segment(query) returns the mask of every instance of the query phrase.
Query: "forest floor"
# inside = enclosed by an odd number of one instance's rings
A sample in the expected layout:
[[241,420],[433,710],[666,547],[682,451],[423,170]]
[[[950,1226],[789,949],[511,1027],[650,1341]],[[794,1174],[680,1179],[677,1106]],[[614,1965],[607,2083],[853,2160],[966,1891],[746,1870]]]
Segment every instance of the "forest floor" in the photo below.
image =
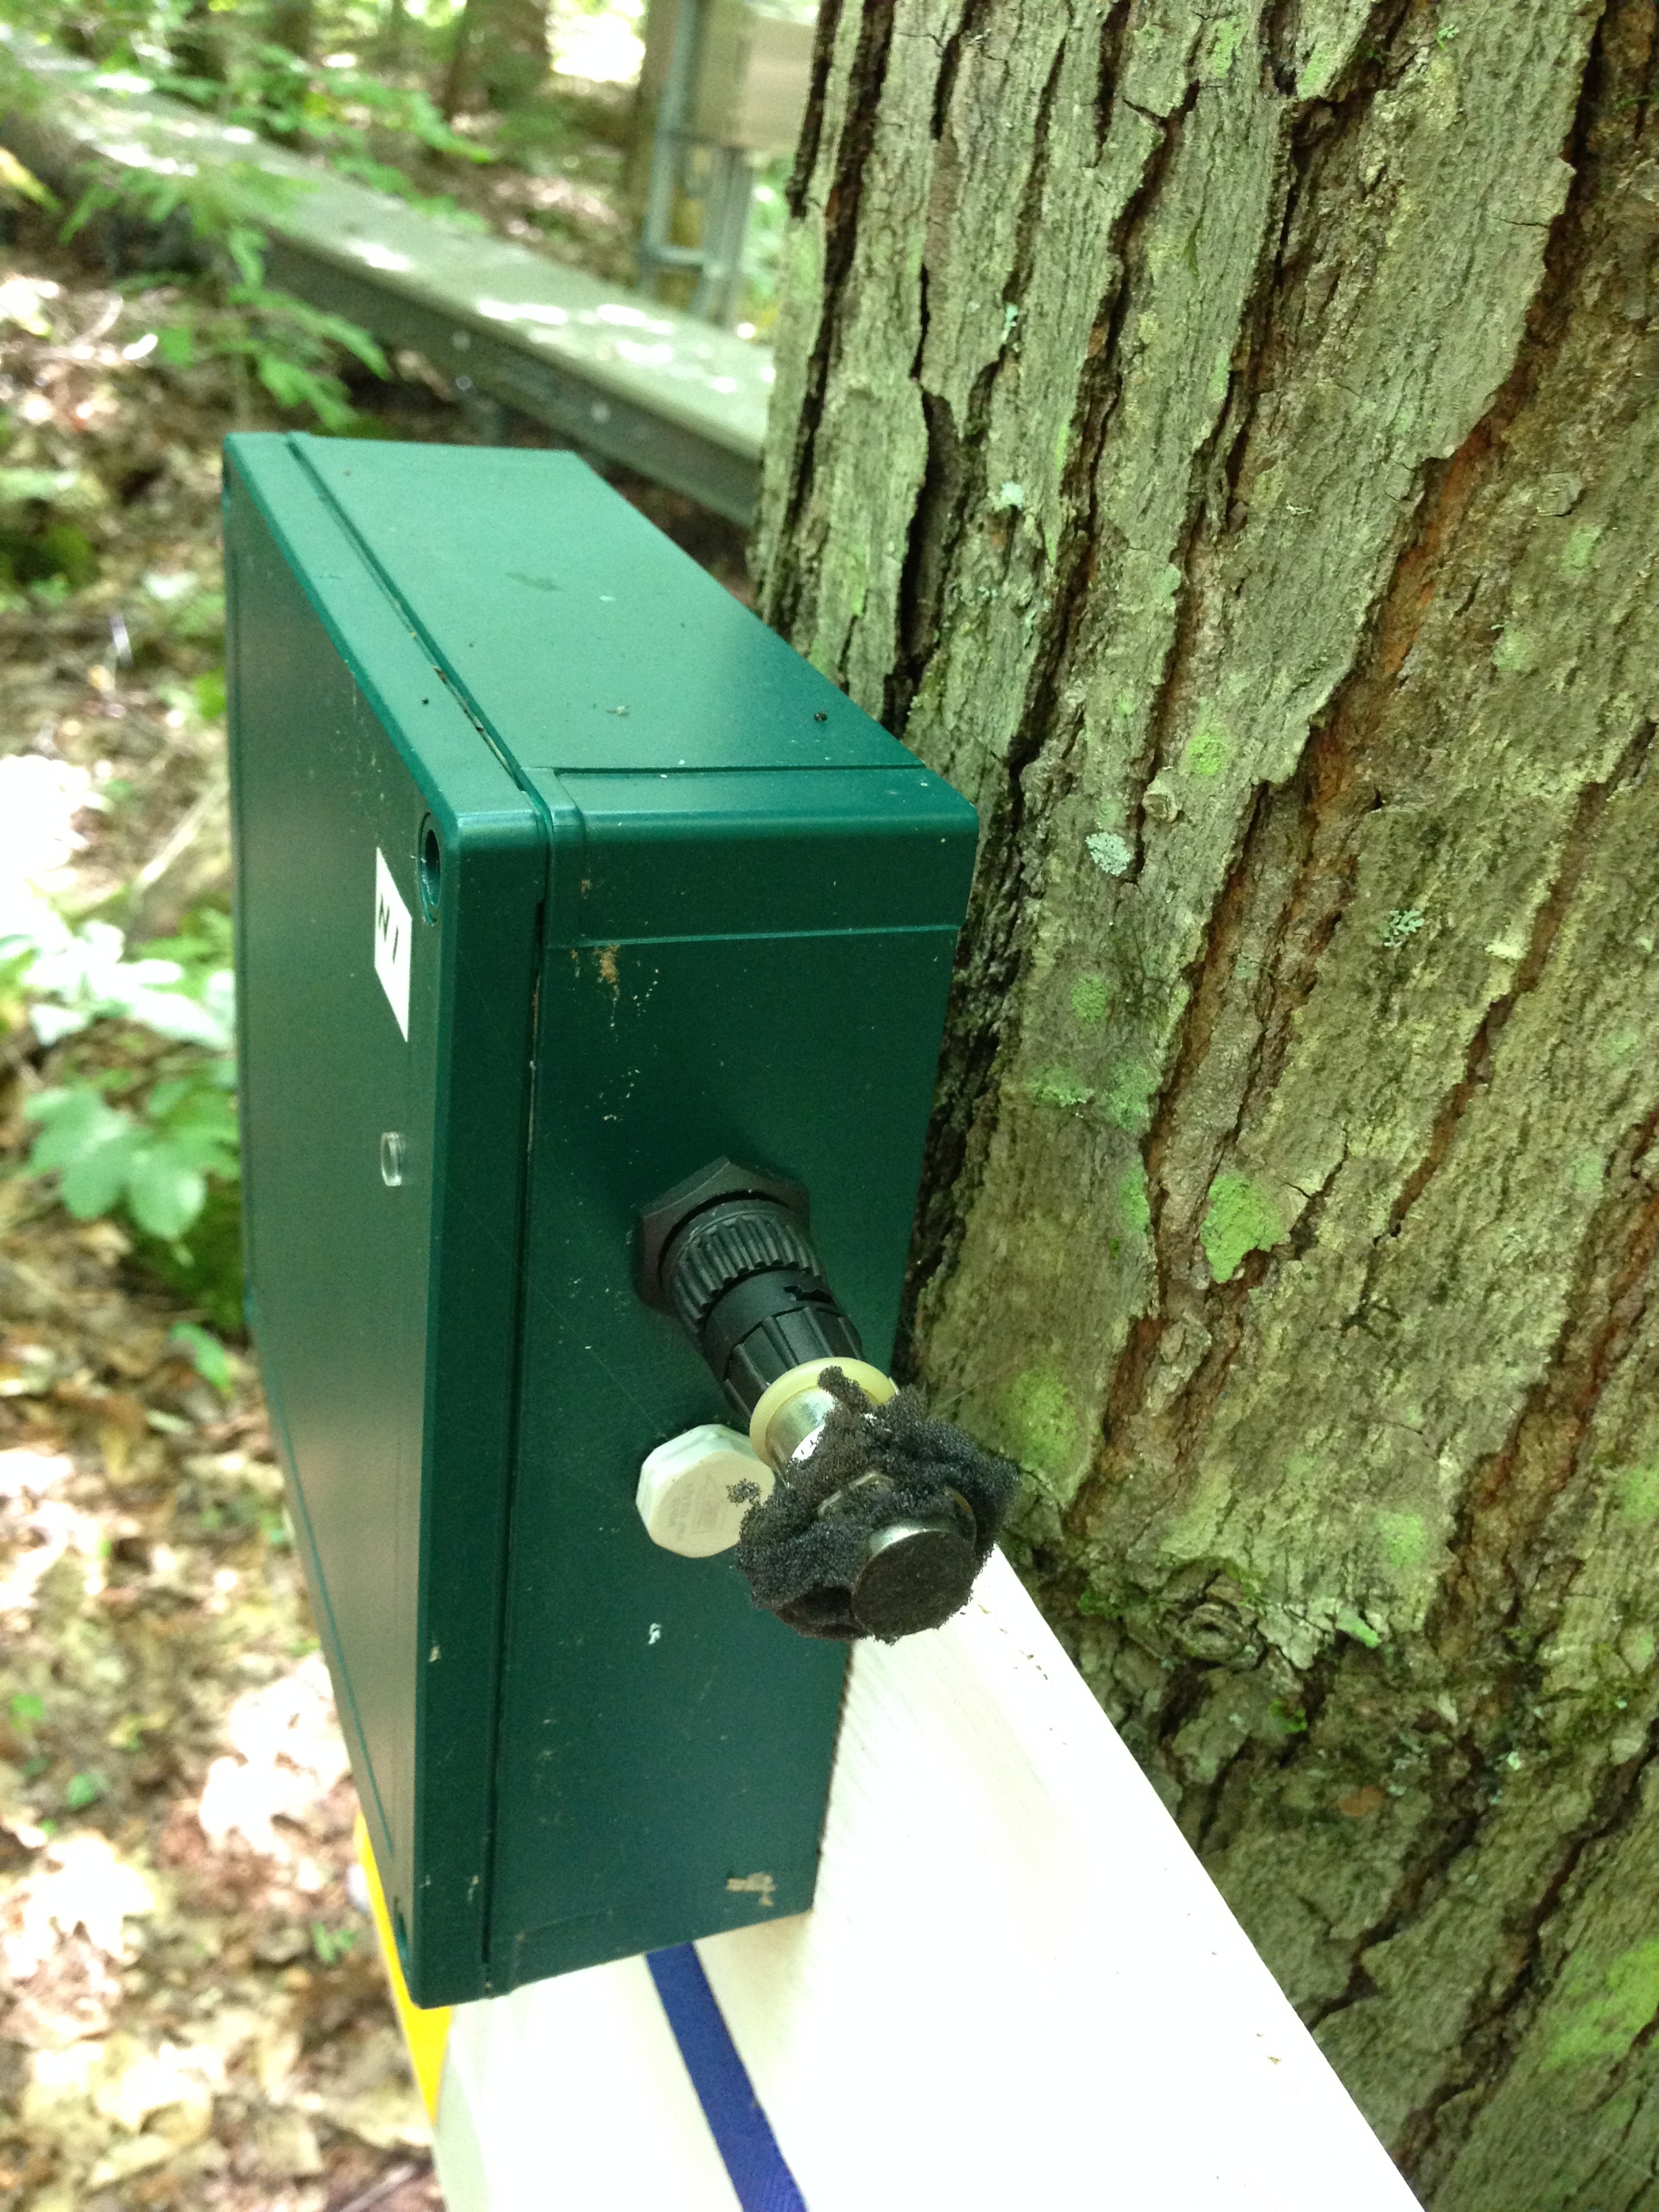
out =
[[[130,1229],[116,1218],[76,1223],[25,1166],[27,1099],[64,1074],[142,1053],[144,1041],[105,1022],[47,1052],[0,981],[0,2212],[109,2212],[191,2206],[255,2212],[410,2212],[440,2202],[351,1854],[355,1801],[285,1514],[251,1351],[233,1336],[225,1389],[211,1388],[169,1332],[205,1317],[142,1267]],[[59,246],[44,218],[21,216],[0,245],[0,405],[9,410],[0,495],[14,471],[54,472],[53,513],[68,519],[92,555],[75,587],[61,577],[0,604],[0,878],[28,877],[73,917],[96,911],[141,943],[226,900],[230,861],[225,793],[218,444],[230,428],[283,428],[218,362],[167,370],[143,343],[170,307],[166,287],[113,286]],[[401,356],[394,381],[353,387],[374,434],[470,442],[470,428],[422,362]],[[621,488],[736,592],[747,595],[738,533],[672,495],[626,481]]]

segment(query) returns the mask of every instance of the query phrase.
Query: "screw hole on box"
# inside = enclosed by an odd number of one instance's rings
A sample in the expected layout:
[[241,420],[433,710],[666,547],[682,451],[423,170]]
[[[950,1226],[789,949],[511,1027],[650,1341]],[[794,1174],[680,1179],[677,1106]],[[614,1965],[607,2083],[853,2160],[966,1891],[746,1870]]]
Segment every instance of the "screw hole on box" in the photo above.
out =
[[435,919],[440,899],[442,862],[442,848],[434,823],[428,817],[422,825],[419,838],[418,877],[421,902],[424,915],[428,921]]

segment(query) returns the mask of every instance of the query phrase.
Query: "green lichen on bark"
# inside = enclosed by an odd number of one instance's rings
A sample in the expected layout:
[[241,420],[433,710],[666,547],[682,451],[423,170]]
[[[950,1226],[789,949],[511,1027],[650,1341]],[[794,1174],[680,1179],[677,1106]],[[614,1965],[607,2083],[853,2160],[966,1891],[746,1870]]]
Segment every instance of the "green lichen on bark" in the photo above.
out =
[[1659,2146],[1659,2063],[1640,2011],[1659,1863],[1643,1827],[1659,1696],[1650,1618],[1659,1564],[1659,204],[1648,125],[1659,42],[1652,0],[1528,0],[1443,13],[1342,0],[1205,8],[1195,0],[839,0],[801,176],[760,541],[769,615],[981,808],[981,860],[946,1047],[916,1258],[915,1367],[1032,1474],[1022,1534],[1050,1615],[1328,2051],[1437,2212],[1646,2207]]
[[1287,1231],[1282,1215],[1269,1193],[1248,1176],[1225,1172],[1216,1177],[1198,1234],[1215,1283],[1231,1281],[1249,1252],[1269,1249],[1286,1240]]

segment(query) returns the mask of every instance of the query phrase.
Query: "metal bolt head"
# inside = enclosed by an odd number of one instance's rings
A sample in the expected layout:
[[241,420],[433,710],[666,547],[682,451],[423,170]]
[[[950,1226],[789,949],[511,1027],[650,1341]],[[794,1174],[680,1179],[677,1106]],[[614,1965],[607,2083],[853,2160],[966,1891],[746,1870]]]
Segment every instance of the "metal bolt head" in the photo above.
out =
[[756,1455],[746,1437],[723,1425],[705,1423],[656,1448],[642,1462],[635,1498],[640,1516],[653,1543],[686,1558],[707,1558],[734,1546],[749,1506],[769,1494],[775,1479],[771,1468]]

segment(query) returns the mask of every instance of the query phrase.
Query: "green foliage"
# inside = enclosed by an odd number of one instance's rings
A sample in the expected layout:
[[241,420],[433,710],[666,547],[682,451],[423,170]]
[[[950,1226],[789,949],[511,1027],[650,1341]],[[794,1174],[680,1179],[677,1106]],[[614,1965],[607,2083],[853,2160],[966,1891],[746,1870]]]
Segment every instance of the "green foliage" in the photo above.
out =
[[[49,1046],[102,1018],[125,1018],[167,1040],[227,1054],[232,1049],[234,986],[228,963],[228,946],[204,933],[167,942],[167,951],[144,948],[137,960],[127,960],[122,931],[109,923],[94,921],[73,928],[41,901],[19,907],[8,927],[0,927],[0,964],[13,967],[19,988],[33,998],[29,1020],[41,1042]],[[189,958],[174,957],[174,945],[185,947]]]
[[204,1209],[209,1176],[234,1180],[238,1171],[231,1064],[222,1060],[193,1067],[157,1084],[138,1100],[135,1113],[110,1104],[92,1083],[40,1092],[26,1103],[24,1113],[40,1130],[28,1158],[29,1173],[57,1173],[63,1203],[76,1218],[85,1220],[124,1208],[140,1228],[162,1241],[176,1242],[187,1231]]
[[112,211],[139,217],[161,232],[182,217],[193,246],[208,256],[208,289],[187,302],[179,320],[157,331],[156,360],[167,368],[183,371],[209,359],[228,362],[252,374],[281,407],[310,413],[324,430],[337,434],[351,428],[357,418],[335,365],[344,353],[382,379],[389,373],[384,353],[362,327],[264,284],[265,225],[288,208],[302,186],[246,162],[230,162],[189,171],[164,172],[109,163],[86,185],[62,229],[68,240],[100,216]]
[[417,210],[467,228],[487,230],[484,222],[446,195],[422,192],[400,165],[434,155],[471,164],[491,161],[495,155],[452,128],[425,89],[417,84],[390,82],[356,65],[332,67],[258,37],[250,39],[232,19],[222,23],[223,73],[219,77],[193,74],[163,53],[155,79],[159,89],[214,112],[224,122],[320,155],[338,173],[403,198]]
[[744,263],[749,293],[763,320],[769,325],[776,309],[778,288],[787,218],[787,191],[793,160],[786,155],[763,164],[757,174],[744,250]]
[[[158,80],[161,89],[210,108],[228,121],[328,155],[349,174],[349,161],[367,157],[372,143],[400,145],[471,162],[489,161],[491,155],[452,129],[424,88],[386,82],[356,66],[330,67],[267,41],[229,40],[223,80],[201,77],[168,68]],[[407,190],[400,172],[396,189]]]
[[55,209],[58,204],[52,192],[6,148],[0,147],[0,191],[10,192],[41,208]]
[[[0,466],[0,589],[21,584],[31,586],[37,600],[50,605],[57,596],[93,581],[99,565],[91,541],[80,526],[100,505],[101,491],[87,471],[71,467]],[[49,334],[44,324],[35,335]]]
[[228,708],[228,693],[225,671],[222,667],[206,672],[194,680],[190,689],[198,711],[204,720],[216,720],[223,718]]
[[[130,961],[120,930],[96,921],[73,929],[46,905],[25,909],[0,940],[0,978],[43,1043],[51,1046],[106,1021],[124,1020],[163,1047],[146,1042],[136,1058],[36,1093],[23,1109],[37,1132],[25,1171],[55,1177],[63,1203],[77,1219],[123,1212],[138,1231],[140,1255],[203,1306],[218,1328],[240,1329],[238,1176],[229,918],[213,908],[198,912],[179,936],[149,945]],[[222,1389],[228,1376],[222,1347],[200,1329],[182,1339],[204,1378]]]
[[212,1333],[194,1323],[180,1322],[169,1332],[169,1341],[178,1343],[188,1354],[199,1374],[224,1400],[230,1396],[232,1379],[228,1357],[224,1345]]
[[240,1194],[238,1183],[210,1180],[203,1208],[185,1239],[169,1241],[138,1234],[135,1248],[136,1257],[151,1272],[206,1315],[213,1328],[223,1335],[239,1336],[244,1331]]
[[63,238],[71,240],[98,216],[112,212],[137,217],[162,230],[182,216],[199,245],[220,256],[246,283],[257,283],[263,274],[264,222],[289,208],[304,187],[243,161],[166,170],[108,162],[88,179],[62,228]]
[[325,1967],[333,1966],[346,1958],[352,1951],[357,1941],[359,1932],[356,1929],[331,1929],[322,1922],[313,1923],[311,1930],[314,1952],[320,1964]]
[[[230,973],[234,955],[232,917],[222,908],[204,905],[190,915],[175,937],[150,940],[142,948],[144,957],[172,963],[179,970],[178,988],[191,998],[205,1001],[212,994],[216,978]],[[217,707],[213,711],[222,714],[224,708],[224,680],[222,669],[198,680],[198,687],[213,680],[217,685]]]
[[282,408],[310,412],[324,430],[337,435],[354,428],[359,418],[333,366],[343,351],[384,379],[390,371],[379,343],[359,326],[257,281],[229,285],[224,293],[225,307],[208,303],[186,308],[180,319],[158,332],[157,358],[167,366],[183,370],[212,359],[242,366],[251,373]]
[[64,1804],[70,1811],[82,1811],[108,1794],[110,1785],[106,1777],[96,1770],[76,1772],[70,1778],[64,1791]]
[[18,532],[0,527],[0,587],[21,584],[33,586],[36,601],[43,606],[95,580],[100,564],[87,535],[70,523],[49,523],[39,530]]

